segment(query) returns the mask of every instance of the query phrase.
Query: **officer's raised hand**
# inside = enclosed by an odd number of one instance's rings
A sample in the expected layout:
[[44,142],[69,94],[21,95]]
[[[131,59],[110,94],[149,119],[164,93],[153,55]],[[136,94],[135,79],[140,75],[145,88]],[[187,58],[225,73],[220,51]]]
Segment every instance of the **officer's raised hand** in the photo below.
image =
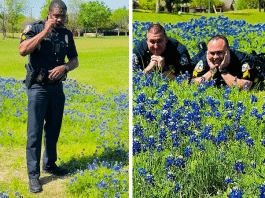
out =
[[230,61],[230,50],[226,50],[223,61],[222,62],[218,68],[220,72],[222,70],[229,65]]
[[56,27],[57,19],[50,18],[46,21],[45,26],[43,31],[47,34],[51,33],[53,27]]

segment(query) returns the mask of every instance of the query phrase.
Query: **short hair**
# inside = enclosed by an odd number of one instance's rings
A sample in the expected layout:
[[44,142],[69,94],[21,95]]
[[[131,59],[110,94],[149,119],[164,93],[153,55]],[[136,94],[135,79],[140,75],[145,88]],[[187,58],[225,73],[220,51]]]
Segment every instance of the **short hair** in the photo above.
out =
[[210,39],[208,43],[211,41],[217,40],[221,39],[225,41],[225,45],[227,49],[230,49],[229,43],[226,37],[222,35],[218,35],[214,36]]
[[163,35],[163,36],[167,37],[164,27],[159,24],[153,24],[153,25],[149,27],[147,33],[151,33],[156,34],[162,33]]
[[54,0],[50,3],[49,8],[50,13],[54,8],[62,8],[62,10],[67,11],[67,7],[65,3],[61,0]]

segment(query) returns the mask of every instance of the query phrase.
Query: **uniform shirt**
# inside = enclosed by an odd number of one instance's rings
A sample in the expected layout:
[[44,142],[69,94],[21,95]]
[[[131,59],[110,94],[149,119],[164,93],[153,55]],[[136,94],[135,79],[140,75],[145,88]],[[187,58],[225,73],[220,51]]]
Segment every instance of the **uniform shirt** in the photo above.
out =
[[[69,30],[64,27],[62,29],[58,29],[52,28],[52,32],[45,37],[38,46],[29,56],[29,62],[35,70],[40,71],[41,68],[47,71],[52,69],[65,63],[65,59],[66,55],[69,60],[70,60],[78,56],[74,42],[72,34]],[[34,22],[27,26],[21,36],[21,42],[27,39],[31,39],[32,38],[43,31],[45,23],[47,19],[43,21],[38,21]]]
[[[179,75],[180,73],[184,74],[187,71],[191,74],[193,70],[190,63],[190,57],[186,47],[176,40],[172,38],[169,37],[167,42],[165,51],[160,55],[160,56],[164,57],[165,61],[165,66],[162,72],[166,71],[170,71],[175,75]],[[134,63],[140,65],[141,69],[143,70],[149,65],[151,58],[153,54],[149,51],[146,39],[144,39],[132,50],[135,55],[136,62]]]
[[[230,61],[229,65],[225,68],[231,75],[239,79],[243,79],[254,82],[254,77],[255,79],[256,72],[254,64],[251,60],[247,55],[247,54],[234,50],[230,50]],[[196,64],[195,68],[193,72],[193,78],[200,77],[202,76],[210,70],[210,68],[207,62],[207,54],[205,51],[200,60],[198,56],[195,61],[195,59],[193,59],[194,64]],[[217,86],[223,85],[227,85],[226,84],[222,77],[220,72],[217,70],[213,77],[215,81]]]

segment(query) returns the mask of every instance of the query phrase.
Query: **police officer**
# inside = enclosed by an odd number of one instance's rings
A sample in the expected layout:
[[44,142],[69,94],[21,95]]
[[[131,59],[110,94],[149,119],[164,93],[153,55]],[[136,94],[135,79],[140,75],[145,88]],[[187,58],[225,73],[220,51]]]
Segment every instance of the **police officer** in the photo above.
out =
[[135,64],[140,66],[144,73],[148,73],[150,71],[157,69],[163,73],[168,79],[174,80],[180,73],[184,74],[187,70],[190,75],[193,70],[190,63],[190,57],[188,52],[184,45],[172,38],[166,36],[165,30],[162,26],[158,24],[153,24],[155,25],[150,26],[147,32],[147,38],[142,40],[133,50],[135,60]]
[[[21,42],[19,48],[20,55],[24,56],[29,55],[29,64],[34,74],[30,80],[26,78],[31,84],[27,87],[28,103],[28,119],[27,136],[28,136],[26,149],[27,165],[29,181],[29,190],[34,193],[42,191],[42,187],[39,179],[40,175],[40,164],[41,146],[43,126],[44,126],[44,137],[45,151],[43,157],[43,172],[58,175],[62,175],[67,174],[67,170],[63,169],[55,164],[57,157],[56,147],[60,131],[64,107],[65,98],[61,81],[63,76],[68,72],[78,67],[78,61],[76,49],[73,38],[72,33],[64,27],[66,16],[67,8],[64,2],[60,0],[55,0],[50,3],[47,20],[41,21],[37,21],[28,25],[21,36]],[[69,62],[65,63],[65,56],[67,56]]]
[[[228,41],[224,36],[218,35],[213,37],[209,40],[207,53],[206,50],[202,48],[197,55],[192,58],[192,63],[196,65],[193,74],[193,81],[194,81],[200,84],[204,81],[209,81],[214,78],[217,86],[223,85],[227,85],[230,87],[234,85],[239,86],[242,90],[246,85],[249,89],[253,84],[256,71],[253,63],[247,54],[235,50],[231,50],[229,46]],[[206,53],[202,53],[203,49]]]

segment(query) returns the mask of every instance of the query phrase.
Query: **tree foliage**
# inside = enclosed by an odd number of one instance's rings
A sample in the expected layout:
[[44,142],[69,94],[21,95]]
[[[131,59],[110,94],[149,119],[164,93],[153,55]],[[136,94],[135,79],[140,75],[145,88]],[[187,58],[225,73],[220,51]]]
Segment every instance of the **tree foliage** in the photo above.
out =
[[[209,0],[192,0],[191,3],[191,7],[196,7],[196,6],[208,8],[209,4]],[[224,6],[225,4],[225,3],[219,0],[210,0],[211,8],[213,5],[218,6]]]
[[14,37],[14,33],[16,24],[18,23],[19,17],[20,17],[23,10],[25,9],[26,5],[24,0],[7,0],[5,1],[7,13],[7,21],[11,26],[11,30],[13,34],[13,39]]
[[41,18],[44,19],[48,16],[49,6],[52,1],[53,0],[46,0],[45,4],[42,6],[41,11]]
[[79,32],[78,33],[80,37],[80,32],[84,29],[80,23],[78,21],[80,9],[81,4],[83,3],[82,0],[71,0],[68,6],[68,15],[67,13],[68,19],[66,25],[66,27],[72,31],[77,32]]
[[254,9],[258,8],[259,4],[260,2],[261,4],[261,0],[237,0],[235,4],[236,4],[236,8],[237,10],[248,9]]
[[78,21],[82,26],[88,29],[92,29],[96,31],[96,35],[98,33],[98,29],[101,28],[103,28],[107,26],[109,19],[109,18],[111,15],[111,10],[103,3],[105,2],[93,1],[89,1],[91,2],[86,2],[81,4],[80,6],[80,10],[79,14]]
[[156,9],[157,0],[139,0],[139,5],[142,9],[146,10],[150,10],[155,11]]
[[110,17],[111,21],[117,26],[118,30],[118,36],[121,29],[122,31],[122,29],[126,31],[128,30],[129,18],[129,10],[124,7],[125,8],[120,8],[113,11],[111,16]]

